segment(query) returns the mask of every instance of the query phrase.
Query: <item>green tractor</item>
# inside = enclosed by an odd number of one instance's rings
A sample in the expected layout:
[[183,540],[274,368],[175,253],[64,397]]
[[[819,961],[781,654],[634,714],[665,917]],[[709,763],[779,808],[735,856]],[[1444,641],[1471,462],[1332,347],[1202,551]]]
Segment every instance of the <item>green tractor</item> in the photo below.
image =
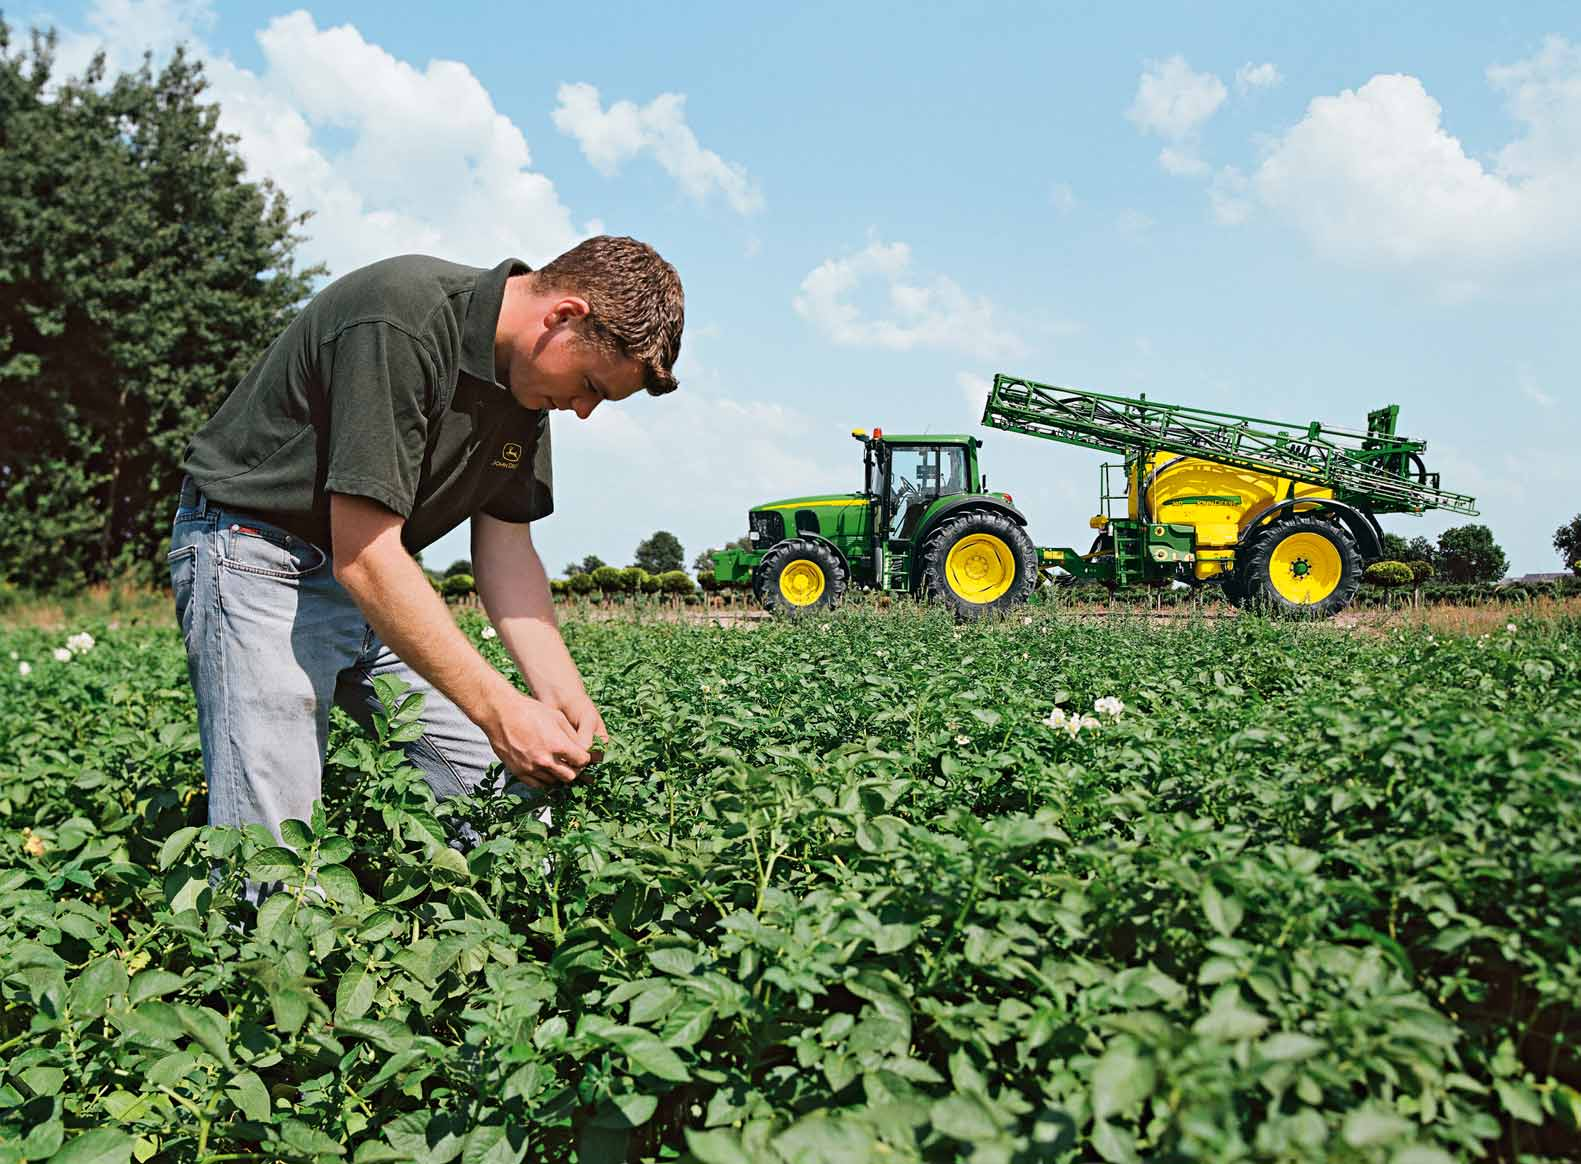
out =
[[851,586],[912,594],[945,602],[961,617],[971,618],[1024,603],[1037,584],[1041,557],[1008,493],[989,493],[976,456],[982,441],[969,435],[887,435],[878,429],[852,431],[863,447],[864,487],[861,492],[793,498],[759,505],[748,511],[750,548],[715,553],[715,578],[726,584],[750,583],[753,593],[766,608],[777,613],[797,614],[836,606]]

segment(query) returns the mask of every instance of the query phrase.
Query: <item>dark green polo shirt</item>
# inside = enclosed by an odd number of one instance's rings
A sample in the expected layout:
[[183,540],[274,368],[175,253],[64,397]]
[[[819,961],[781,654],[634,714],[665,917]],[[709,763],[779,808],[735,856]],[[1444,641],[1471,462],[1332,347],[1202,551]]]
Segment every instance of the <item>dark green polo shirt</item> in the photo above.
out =
[[494,339],[507,277],[531,269],[513,258],[488,271],[416,255],[388,259],[352,272],[326,286],[273,343],[189,445],[183,467],[213,501],[266,519],[324,548],[330,548],[329,494],[368,496],[406,518],[402,542],[414,553],[480,511],[509,522],[529,522],[553,512],[548,413],[522,408],[495,376]]

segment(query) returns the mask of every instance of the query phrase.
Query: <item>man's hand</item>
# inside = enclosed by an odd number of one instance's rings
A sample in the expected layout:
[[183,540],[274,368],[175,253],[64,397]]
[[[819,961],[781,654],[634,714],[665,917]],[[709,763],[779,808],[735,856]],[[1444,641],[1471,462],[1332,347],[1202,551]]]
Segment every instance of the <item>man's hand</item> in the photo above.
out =
[[559,709],[574,731],[576,742],[590,754],[592,764],[601,761],[603,757],[602,744],[608,742],[608,733],[598,709],[584,692],[557,703]]
[[561,711],[535,699],[512,692],[514,698],[508,699],[488,717],[482,725],[493,749],[507,769],[526,784],[541,789],[573,781],[592,758],[588,749],[580,740],[576,728]]

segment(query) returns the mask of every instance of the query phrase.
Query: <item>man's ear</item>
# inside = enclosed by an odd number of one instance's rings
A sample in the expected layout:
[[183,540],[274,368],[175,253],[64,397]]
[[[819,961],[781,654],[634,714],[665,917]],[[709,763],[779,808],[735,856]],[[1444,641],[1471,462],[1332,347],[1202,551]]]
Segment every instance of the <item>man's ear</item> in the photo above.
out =
[[590,307],[586,300],[578,296],[567,295],[558,299],[551,305],[544,318],[543,325],[547,331],[559,324],[584,318],[590,313]]

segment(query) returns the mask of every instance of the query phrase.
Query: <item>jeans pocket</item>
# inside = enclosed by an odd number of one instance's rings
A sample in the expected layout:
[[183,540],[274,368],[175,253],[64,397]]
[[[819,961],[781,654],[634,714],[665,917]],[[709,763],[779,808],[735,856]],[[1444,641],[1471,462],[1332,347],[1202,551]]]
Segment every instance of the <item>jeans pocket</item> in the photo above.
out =
[[328,561],[328,555],[314,544],[271,526],[236,522],[220,529],[221,565],[236,571],[288,580],[300,579],[320,571]]
[[189,637],[188,612],[193,594],[198,548],[197,544],[189,544],[166,554],[176,609],[177,620],[185,639]]

